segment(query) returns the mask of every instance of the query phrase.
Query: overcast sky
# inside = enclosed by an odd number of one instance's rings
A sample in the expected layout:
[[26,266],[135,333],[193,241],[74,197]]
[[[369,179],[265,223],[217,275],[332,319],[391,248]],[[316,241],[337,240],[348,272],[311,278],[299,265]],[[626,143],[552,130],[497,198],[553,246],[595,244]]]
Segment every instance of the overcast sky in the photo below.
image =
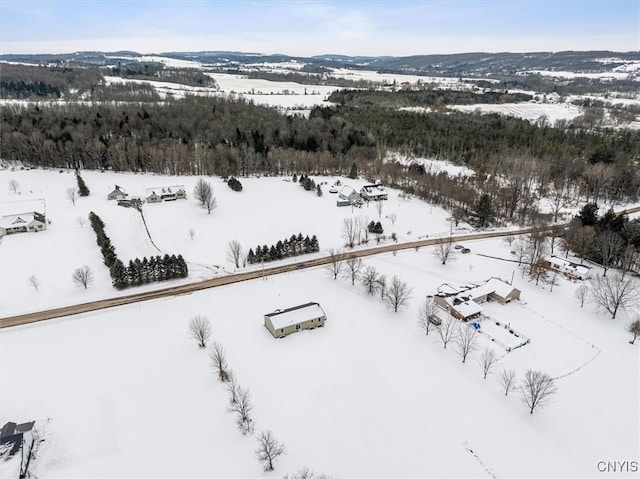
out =
[[640,0],[579,1],[567,0],[541,1],[510,0],[441,1],[431,0],[396,1],[263,0],[259,1],[100,0],[57,1],[26,0],[0,0],[0,53],[62,53],[83,50],[132,50],[144,53],[226,50],[310,56],[329,53],[353,55],[404,55],[467,52],[593,50],[640,51]]

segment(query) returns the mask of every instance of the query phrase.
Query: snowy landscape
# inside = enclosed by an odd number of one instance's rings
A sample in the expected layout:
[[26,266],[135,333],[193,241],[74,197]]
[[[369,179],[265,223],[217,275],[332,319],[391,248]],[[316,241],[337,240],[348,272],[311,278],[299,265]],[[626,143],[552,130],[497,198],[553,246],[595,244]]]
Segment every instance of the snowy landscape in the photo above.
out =
[[[161,477],[257,477],[263,472],[254,455],[257,433],[269,429],[287,448],[276,464],[277,477],[305,469],[336,477],[583,477],[597,475],[599,461],[633,461],[639,448],[639,372],[637,347],[630,346],[626,325],[634,310],[621,312],[614,321],[590,302],[581,307],[575,295],[582,282],[561,278],[553,288],[524,278],[504,239],[469,242],[470,255],[456,250],[443,266],[431,247],[372,256],[363,261],[391,279],[395,274],[413,290],[409,301],[396,314],[358,282],[333,277],[326,268],[311,268],[201,292],[0,330],[1,403],[3,417],[36,420],[40,436],[32,464],[32,477],[148,476]],[[335,177],[315,177],[316,182],[328,183],[321,198],[283,177],[242,178],[243,192],[233,192],[224,182],[210,177],[219,206],[209,215],[191,195],[197,178],[83,171],[91,195],[71,204],[64,192],[76,182],[72,171],[3,169],[0,173],[3,209],[44,198],[50,223],[44,232],[6,236],[0,242],[3,317],[122,294],[113,289],[90,226],[77,221],[93,211],[100,215],[121,258],[168,253],[183,254],[190,267],[190,278],[141,287],[154,288],[233,273],[235,267],[226,257],[228,241],[238,240],[246,250],[258,243],[270,244],[291,234],[318,235],[322,257],[331,248],[344,248],[341,228],[346,217],[380,220],[386,233],[396,232],[399,242],[449,234],[449,213],[420,200],[399,198],[393,189],[379,216],[374,206],[336,208],[336,195],[327,192]],[[481,324],[497,338],[507,326],[531,341],[510,352],[481,334],[464,364],[453,341],[445,350],[434,327],[427,336],[417,323],[420,306],[443,285],[480,284],[492,277],[503,278],[521,291],[521,299],[507,304],[485,303]],[[243,435],[236,429],[226,389],[210,368],[208,354],[189,337],[189,321],[198,314],[210,320],[213,340],[223,346],[233,376],[250,391],[255,434]],[[263,314],[311,301],[320,303],[328,315],[325,327],[275,340],[263,325]],[[542,370],[555,378],[558,390],[546,407],[531,414],[515,389],[506,394],[499,380],[501,370],[513,370],[519,382],[528,369]],[[153,245],[135,209],[121,207],[106,197],[116,184],[135,197],[151,186],[184,184],[188,199],[142,206]],[[96,279],[86,290],[71,283],[71,271],[84,263],[93,269]],[[484,380],[480,360],[486,349],[495,351],[497,361]],[[41,284],[36,292],[27,279],[36,274]],[[339,178],[357,189],[366,181]],[[10,180],[19,182],[18,192],[9,191]]]
[[[107,23],[109,11],[97,16],[117,34],[120,23],[135,22],[136,36],[161,32],[157,48],[78,49],[72,53],[0,53],[0,479],[187,477],[319,479],[346,478],[531,478],[640,477],[640,51],[527,49],[510,53],[511,40],[484,54],[481,40],[508,28],[535,46],[531,33],[506,23],[477,34],[474,29],[506,15],[504,2],[467,5],[473,28],[453,34],[462,19],[439,2],[399,2],[387,12],[385,3],[321,2],[286,2],[277,17],[299,12],[283,29],[322,43],[321,54],[252,53],[263,25],[278,33],[278,19],[259,2],[236,3],[226,25],[210,21],[228,2],[190,2],[196,12],[163,1],[154,15],[134,16],[138,2],[122,2],[132,13]],[[343,55],[326,48],[328,32],[345,52],[372,34],[372,45],[404,44],[433,50],[412,28],[437,36],[437,45],[477,37],[476,53]],[[180,51],[162,17],[181,23],[183,16],[200,40],[189,50]],[[213,50],[227,27],[246,50]],[[569,2],[544,21],[550,32],[574,4]],[[401,18],[413,17],[404,31],[385,28]],[[385,29],[366,20],[374,12],[384,19]],[[78,2],[73,10],[102,6],[102,2]],[[28,15],[0,25],[27,25]],[[558,38],[587,28],[559,29]],[[324,37],[310,26],[321,17]],[[0,19],[15,12],[0,3]],[[525,18],[541,14],[535,4]],[[421,27],[428,17],[441,24]],[[616,10],[607,2],[600,13]]]

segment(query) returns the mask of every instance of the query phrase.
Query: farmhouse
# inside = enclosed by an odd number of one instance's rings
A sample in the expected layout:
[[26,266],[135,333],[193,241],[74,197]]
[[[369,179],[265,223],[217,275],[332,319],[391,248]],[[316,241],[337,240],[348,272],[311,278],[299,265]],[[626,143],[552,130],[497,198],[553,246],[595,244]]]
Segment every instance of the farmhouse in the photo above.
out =
[[477,286],[458,289],[454,288],[449,285],[439,288],[439,292],[434,297],[435,304],[458,319],[465,321],[479,317],[483,310],[480,304],[490,300],[492,300],[504,305],[514,299],[519,299],[521,292],[516,288],[498,278],[491,278],[483,284]]
[[570,279],[574,280],[577,279],[582,280],[589,277],[590,268],[583,265],[577,264],[562,258],[551,256],[543,259],[543,265],[548,269],[552,271],[560,272]]
[[[0,461],[16,463],[16,471],[15,478],[22,478],[26,477],[34,441],[33,432],[33,428],[35,421],[26,423],[18,424],[11,422],[7,422],[0,431],[0,450],[2,450],[0,457]],[[8,467],[6,470],[12,471]]]
[[124,189],[121,187],[115,184],[115,188],[107,195],[107,199],[110,200],[123,200],[128,196]]
[[175,185],[173,186],[146,188],[146,201],[149,203],[156,203],[164,201],[174,201],[178,199],[186,199],[186,191],[183,185]]
[[344,185],[340,190],[338,194],[339,198],[336,203],[337,206],[349,206],[351,205],[356,206],[360,206],[362,203],[362,199],[360,195],[357,191],[348,185]]
[[372,184],[363,186],[360,191],[360,195],[364,200],[369,201],[388,200],[388,194],[384,187],[380,184],[376,183],[377,184]]
[[326,319],[326,314],[320,305],[315,302],[311,302],[283,310],[277,310],[264,316],[264,324],[274,337],[281,338],[298,331],[302,329],[313,329],[324,326]]
[[46,220],[44,215],[35,211],[25,213],[3,216],[0,220],[0,236],[26,232],[38,232],[46,229]]

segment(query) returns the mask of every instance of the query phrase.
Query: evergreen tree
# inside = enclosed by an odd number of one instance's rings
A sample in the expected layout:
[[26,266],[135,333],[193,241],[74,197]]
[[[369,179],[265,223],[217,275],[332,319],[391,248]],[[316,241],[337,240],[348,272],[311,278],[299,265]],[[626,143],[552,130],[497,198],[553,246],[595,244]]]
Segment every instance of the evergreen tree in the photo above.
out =
[[250,248],[248,253],[247,254],[247,261],[249,264],[253,264],[255,261],[255,254],[252,248]]
[[577,217],[581,222],[583,226],[595,226],[598,221],[598,208],[597,204],[593,203],[587,203],[580,211]]
[[188,266],[182,255],[178,255],[177,260],[179,275],[180,278],[184,278],[188,276]]
[[358,177],[358,170],[357,166],[355,162],[353,162],[351,166],[350,172],[348,176],[351,179],[357,179]]
[[323,196],[323,192],[320,184],[317,184],[316,189],[316,193],[318,197],[319,197]]
[[112,278],[112,282],[113,286],[117,289],[123,289],[129,285],[127,278],[125,265],[120,260],[116,260],[112,267],[111,266],[110,273]]
[[312,251],[314,252],[318,252],[319,250],[319,243],[317,238],[316,235],[313,235],[311,239],[311,243]]
[[294,173],[292,178],[292,182],[294,182],[294,183],[298,181],[298,179],[296,173]]
[[79,195],[84,197],[89,196],[90,192],[83,179],[80,174],[79,170],[75,170],[77,171],[75,172],[77,181]]
[[494,221],[495,215],[490,195],[486,194],[482,194],[471,209],[470,222],[474,227],[483,228],[489,226]]

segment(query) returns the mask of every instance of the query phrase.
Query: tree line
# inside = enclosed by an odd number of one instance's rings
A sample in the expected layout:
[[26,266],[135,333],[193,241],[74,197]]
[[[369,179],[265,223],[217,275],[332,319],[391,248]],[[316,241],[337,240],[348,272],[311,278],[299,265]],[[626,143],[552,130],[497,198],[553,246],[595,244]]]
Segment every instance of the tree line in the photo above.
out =
[[293,235],[289,238],[279,241],[275,245],[267,246],[266,244],[262,246],[258,245],[255,249],[249,249],[247,256],[247,262],[250,264],[273,261],[289,257],[294,257],[303,254],[307,254],[319,251],[319,243],[316,235],[303,237],[300,232],[297,236]]
[[118,258],[110,239],[104,229],[105,225],[102,219],[92,211],[89,215],[89,221],[96,235],[98,244],[102,252],[105,265],[109,268],[113,286],[118,289],[145,284],[152,282],[180,278],[188,277],[188,267],[182,256],[168,255],[140,259],[130,260],[128,267]]

